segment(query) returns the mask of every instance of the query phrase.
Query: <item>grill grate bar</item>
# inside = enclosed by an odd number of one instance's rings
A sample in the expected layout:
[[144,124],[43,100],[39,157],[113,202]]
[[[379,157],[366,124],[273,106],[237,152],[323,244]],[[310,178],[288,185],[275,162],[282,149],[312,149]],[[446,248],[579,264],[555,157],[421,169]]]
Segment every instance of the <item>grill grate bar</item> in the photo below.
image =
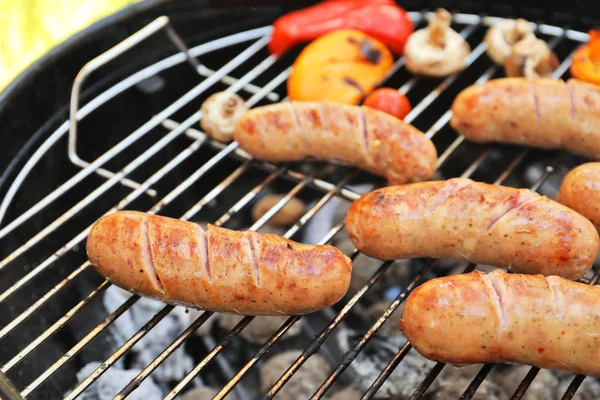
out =
[[470,400],[473,396],[478,388],[493,368],[494,364],[487,363],[483,366],[464,392],[458,400]]
[[65,325],[70,319],[76,315],[99,295],[103,293],[111,284],[106,279],[95,289],[57,321],[49,328],[40,335],[9,361],[0,369],[0,371],[5,373],[7,372],[31,353],[36,348],[48,338]]
[[371,399],[384,383],[402,360],[408,353],[412,348],[411,344],[407,341],[386,366],[370,387],[367,390],[361,398],[361,400],[366,400]]
[[185,330],[158,356],[127,385],[118,395],[114,397],[114,400],[119,400],[124,398],[134,391],[142,382],[146,378],[165,360],[191,336],[200,326],[206,322],[213,312],[205,311]]
[[[389,318],[403,300],[407,297],[408,293],[420,284],[426,274],[431,268],[435,264],[435,260],[428,260],[421,268],[419,272],[415,275],[411,281],[398,295],[377,321],[372,325],[364,336],[360,339],[358,343],[344,354],[341,362],[310,399],[320,399],[331,386],[362,350],[366,344],[372,337]],[[273,391],[279,381],[278,381],[265,397],[269,399],[273,397],[277,391]],[[286,375],[280,377],[280,382]],[[279,388],[283,385],[284,381]]]
[[[219,345],[215,346],[207,356],[187,374],[184,378],[169,394],[169,396],[175,396],[192,381],[193,378],[202,371],[205,366],[215,357],[219,354],[222,349],[236,336],[239,331],[235,332],[237,325],[226,336],[227,340],[223,339]],[[306,186],[311,176],[307,176],[304,180],[300,182],[254,224],[248,229],[256,230],[263,226],[280,208],[287,203],[292,196]],[[303,218],[299,221],[283,235],[287,238],[292,236],[296,226],[307,222],[311,217],[315,215],[318,211],[326,202],[317,202],[303,217]],[[351,171],[337,184],[335,190],[339,190],[345,183],[355,175],[357,171]],[[293,324],[293,322],[288,325],[286,322],[283,326],[288,326],[278,337],[273,339],[273,343],[287,331]],[[251,322],[254,317],[246,317],[242,322],[247,318],[250,318],[246,324]],[[256,187],[265,187],[262,183]],[[327,241],[331,239],[333,235],[328,238],[326,234]],[[329,194],[332,196],[336,193],[334,191]],[[230,215],[228,211],[225,215]]]
[[[343,372],[362,350],[366,344],[379,329],[389,318],[391,315],[406,298],[411,291],[420,283],[426,273],[435,265],[435,261],[426,263],[410,282],[405,289],[401,291],[395,299],[376,322],[359,341],[356,345],[346,352],[343,357],[341,363],[314,394],[311,399],[320,399],[330,387],[333,383]],[[479,166],[487,157],[491,151],[491,150],[482,153],[467,169],[460,177],[467,178],[475,171],[474,165]],[[385,380],[382,375],[382,383]],[[394,370],[389,370],[390,373]]]
[[[248,161],[253,161],[256,167],[269,172],[275,171],[282,166],[268,162],[254,159],[247,153],[241,149],[237,148],[234,153],[237,158]],[[328,192],[336,185],[318,178],[314,178],[311,182],[310,186],[315,188],[323,192]],[[288,169],[284,171],[283,176],[295,182],[302,180],[307,176],[303,173]],[[344,199],[350,201],[356,200],[359,196],[357,193],[347,188],[342,188],[338,195]],[[203,137],[205,134],[200,131],[193,128],[188,128],[186,131],[186,135],[193,138]],[[163,122],[163,126],[169,129],[173,129],[181,124],[168,118]],[[220,151],[226,147],[223,143],[215,141],[210,141],[208,145]]]
[[[170,132],[142,154],[131,162],[112,178],[106,181],[92,192],[49,225],[43,229],[30,239],[23,245],[14,251],[0,263],[0,270],[9,263],[39,242],[84,208],[117,183],[119,179],[125,176],[137,168],[165,147],[183,132],[187,128],[193,124],[198,122],[202,114],[198,111],[191,116],[177,128]],[[275,57],[269,57],[245,74],[237,83],[240,88],[248,81],[254,78],[267,69],[275,62]],[[143,185],[133,192],[138,196],[142,194],[141,188],[146,187]],[[234,85],[228,89],[235,90]],[[237,145],[233,143],[229,146],[234,147]],[[203,83],[207,82],[211,78],[207,78]],[[218,71],[222,72],[223,68]]]
[[[112,148],[87,166],[6,226],[0,230],[0,238],[4,237],[15,228],[40,211],[85,178],[102,165],[138,139],[160,124],[164,119],[168,117],[219,81],[224,76],[240,65],[263,48],[269,42],[269,37],[265,36],[228,62],[210,77],[204,80],[174,103],[162,111]],[[172,140],[180,134],[171,133],[164,137],[152,147],[101,186],[107,189],[113,186],[128,173],[135,169]],[[26,243],[0,263],[0,268],[32,246]],[[200,117],[199,112],[183,123],[183,130],[198,121]],[[237,81],[240,86],[244,84],[247,79],[242,78]],[[62,223],[60,218],[54,222],[58,226]],[[92,193],[83,200],[91,198]],[[51,225],[44,229],[49,229],[55,225]],[[161,146],[156,145],[161,142]],[[274,61],[274,58],[268,57]]]
[[[200,148],[208,136],[203,134],[199,138],[168,163],[161,168],[136,189],[105,214],[106,215],[122,209],[143,193],[148,188],[157,182]],[[1,303],[53,263],[85,239],[92,226],[92,224],[55,253],[31,271],[0,295],[0,303]],[[175,189],[153,207],[149,212],[157,212],[169,203],[226,156],[238,147],[232,143],[200,168]],[[8,333],[22,322],[49,300],[54,294],[88,267],[89,263],[84,267],[83,265],[75,271],[63,282],[51,290],[52,294],[43,296],[16,319],[0,331],[0,340]],[[247,101],[249,107],[255,104],[271,90],[268,85]],[[259,64],[238,81],[239,87],[250,77],[254,78],[256,72],[263,68]],[[182,130],[179,125],[173,130]],[[236,90],[235,86],[229,89]]]
[[[420,399],[434,380],[429,377],[433,375],[437,376],[441,370],[446,364],[438,362],[434,368],[430,372],[426,378],[411,397],[411,400],[416,400]],[[548,167],[542,176],[529,190],[537,190],[550,176],[554,172],[554,168]],[[508,167],[514,169],[522,159],[519,154]],[[501,176],[502,180],[498,179],[493,184],[501,184],[510,174],[505,171]],[[476,264],[472,263],[466,267],[463,273],[467,273],[471,272],[476,268]],[[556,164],[558,157],[550,164]],[[529,384],[521,390],[525,391],[529,385]],[[523,381],[520,386],[527,380],[527,376]],[[522,154],[528,150],[524,150],[520,153]],[[531,380],[536,376],[534,375]]]
[[[440,84],[414,108],[412,113],[405,118],[405,121],[409,122],[421,113],[428,106],[452,83],[458,78],[454,77],[449,77]],[[485,44],[480,45],[470,54],[468,64],[469,65],[481,55],[485,52]],[[477,168],[491,151],[491,147],[487,152],[478,158],[478,161],[472,164],[473,169]],[[463,30],[461,33],[464,37],[468,37],[478,26],[472,26]],[[270,210],[272,216],[278,210]],[[421,107],[424,101],[426,107]],[[253,196],[251,191],[248,195]],[[284,201],[285,199],[280,200]]]
[[226,335],[200,363],[195,366],[193,370],[184,377],[164,398],[164,400],[172,400],[182,389],[186,387],[197,374],[220,353],[220,351],[230,343],[235,337],[241,331],[255,318],[251,316],[246,316]]
[[42,383],[51,376],[65,363],[75,355],[88,343],[100,333],[139,300],[139,296],[134,295],[124,302],[121,306],[106,317],[103,322],[91,331],[81,340],[39,376],[21,392],[22,397],[26,397]]
[[[207,197],[213,197],[219,194],[214,192],[219,187],[221,192],[234,182],[234,180],[240,176],[240,170],[245,166],[242,165],[225,179],[223,182],[205,196],[201,201],[202,203],[203,199],[205,204],[208,203]],[[62,323],[60,324],[56,323],[47,330],[42,336],[46,337],[46,338],[50,336],[67,323],[75,314],[73,314],[64,319],[65,320],[61,319]],[[68,353],[70,358],[79,351],[99,333],[108,325],[106,325],[92,336],[87,336],[78,343],[75,347],[80,346],[76,352],[73,352],[73,349]],[[15,358],[19,357],[19,360],[23,358],[32,351],[36,347],[30,348],[29,346],[18,354]],[[85,262],[78,270],[89,267],[91,265],[89,262]],[[101,287],[106,284],[111,285],[106,281],[102,284],[101,284],[97,290]],[[124,311],[126,311],[134,303],[131,303]],[[59,290],[58,286],[52,290]],[[96,329],[105,323],[104,322],[96,328]],[[194,215],[188,213],[189,217]],[[25,350],[28,352],[25,354]],[[2,368],[6,368],[6,364],[5,366]],[[184,181],[182,184],[186,183]],[[41,343],[41,341],[37,344]]]
[[71,400],[76,398],[90,385],[94,382],[118,360],[135,344],[140,340],[155,326],[165,317],[166,317],[175,306],[170,305],[166,305],[149,321],[129,339],[95,370],[70,392],[65,398],[65,400]]
[[[198,112],[180,124],[167,118],[179,108],[166,112],[199,88],[200,84],[153,118],[48,195],[40,202],[0,230],[0,239],[25,221],[18,220],[28,213],[35,214],[69,190],[125,148],[121,148],[112,155],[107,154],[128,140],[132,143],[161,123],[166,129],[191,137],[194,141],[190,147],[208,145],[218,150],[218,154],[168,194],[151,209],[150,213],[157,213],[189,188],[196,181],[221,160],[228,156],[234,156],[243,160],[241,165],[186,212],[181,219],[189,219],[254,166],[266,170],[269,174],[265,179],[230,208],[215,224],[222,225],[254,199],[268,184],[280,177],[296,182],[295,187],[250,228],[257,229],[264,224],[296,194],[306,187],[314,187],[325,193],[283,236],[289,238],[299,231],[328,201],[336,195],[351,201],[356,200],[360,194],[343,187],[359,170],[353,170],[336,184],[317,178],[317,172],[306,174],[290,170],[288,166],[254,160],[234,143],[227,145],[207,139],[205,134],[190,127],[202,117]],[[358,308],[360,299],[394,262],[383,262],[377,271],[336,316],[331,310],[324,310],[331,320],[268,392],[265,398],[272,398],[309,357],[316,353],[326,339],[353,307]],[[398,296],[355,346],[343,356],[342,362],[311,398],[320,398],[348,366],[382,325],[435,264],[435,260],[427,260],[406,289]],[[53,374],[139,299],[133,295],[49,368],[24,389],[22,393],[25,397]],[[69,399],[77,397],[141,339],[175,307],[167,305],[149,321],[68,395]],[[116,397],[123,398],[130,394],[165,360],[188,339],[191,335],[213,313],[205,312],[188,327],[133,379]],[[0,370],[4,372],[12,368],[83,309],[111,284],[107,281],[103,283],[9,361]],[[0,262],[0,269],[28,250],[86,206],[95,200],[94,196],[103,188],[109,189],[110,179]],[[173,398],[199,374],[218,355],[254,318],[246,316],[217,344],[211,345],[209,355],[193,368],[165,398]],[[301,316],[287,318],[277,331],[229,381],[215,398],[222,399]],[[0,331],[0,340],[90,266],[84,263],[9,324]],[[85,231],[78,235],[0,296],[0,304],[87,236]],[[459,76],[453,76],[445,79],[417,105],[405,119],[408,123],[430,106]],[[412,347],[407,342],[384,369],[362,398],[371,398]],[[578,41],[585,41],[588,35],[551,26],[534,24],[539,31],[555,36],[549,43],[552,48],[565,37]],[[455,22],[469,25],[460,32],[465,38],[481,27],[498,21],[467,14],[455,14]],[[227,91],[237,91],[247,84],[276,61],[274,57],[268,57],[230,87]],[[291,68],[287,68],[252,96],[248,103],[267,96],[288,78]],[[445,365],[438,362],[411,397],[417,399],[423,395]],[[485,364],[460,399],[469,399],[494,365]],[[151,181],[152,177],[116,205],[117,210],[127,205],[161,178]],[[510,163],[495,183],[503,182],[530,151],[524,148]],[[430,139],[449,122],[452,114],[448,109],[425,133]],[[491,145],[460,175],[467,178],[486,160],[493,150]],[[457,137],[438,159],[439,168],[463,143],[464,137]],[[127,174],[145,162],[138,158],[124,168],[133,167],[114,176],[114,184],[121,183]],[[469,55],[468,67],[485,52],[485,44],[480,42]],[[420,81],[420,77],[412,77],[398,89],[402,94],[412,90]],[[569,399],[585,377],[576,376],[564,396]],[[320,243],[327,243],[344,227],[342,223],[332,228]],[[519,387],[523,394],[538,371],[531,370]],[[492,65],[476,82],[485,82],[497,72],[498,67]],[[568,70],[570,56],[555,71],[561,75]],[[405,58],[400,58],[393,66],[391,75],[404,66]],[[243,52],[262,42],[262,49],[268,39],[268,34]],[[432,13],[411,13],[411,17],[424,16]],[[198,92],[178,107],[183,106],[202,92]],[[355,248],[350,257],[354,259],[359,253]],[[554,169],[547,168],[544,181]],[[599,278],[599,271],[592,280],[592,285]],[[476,266],[470,263],[467,272]],[[159,142],[145,152],[152,151]],[[541,179],[534,190],[543,183]],[[147,131],[139,133],[148,126]],[[223,67],[217,73],[223,73]]]
[[[398,351],[394,357],[382,371],[371,387],[367,391],[362,399],[370,399],[376,392],[399,364],[412,347],[408,340],[403,347]],[[419,386],[411,398],[411,400],[420,398],[437,376],[445,364],[441,363],[437,363],[425,379]],[[495,185],[501,184],[514,170],[523,160],[528,151],[527,149],[524,149],[513,159],[501,174],[494,182]],[[533,187],[537,189],[549,176],[550,172],[547,172]],[[460,177],[469,177],[475,170],[469,167]],[[462,273],[471,272],[477,265],[471,262]],[[477,161],[482,162],[480,157]],[[481,380],[486,379],[484,375]],[[477,390],[475,386],[473,393]]]

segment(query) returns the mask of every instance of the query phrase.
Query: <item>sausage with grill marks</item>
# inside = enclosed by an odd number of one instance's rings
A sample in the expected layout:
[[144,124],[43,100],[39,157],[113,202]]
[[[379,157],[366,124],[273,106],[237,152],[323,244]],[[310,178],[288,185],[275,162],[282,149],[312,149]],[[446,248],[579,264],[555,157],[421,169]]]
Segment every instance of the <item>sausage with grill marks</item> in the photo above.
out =
[[493,142],[508,143],[548,149],[562,149],[594,159],[600,159],[600,87],[573,79],[566,81],[543,78],[530,80],[526,78],[500,78],[481,84],[472,85],[461,92],[455,99],[452,106],[451,126],[467,139],[476,142]]
[[512,269],[518,272],[547,275],[557,275],[571,279],[580,278],[590,269],[598,254],[600,239],[593,225],[580,214],[533,191],[483,183],[461,178],[444,181],[434,181],[382,188],[362,196],[350,206],[345,223],[349,237],[357,248],[368,256],[384,260],[411,257],[451,258]]
[[564,178],[561,184],[557,197],[557,201],[580,213],[591,221],[595,225],[596,229],[600,231],[600,162],[591,162],[580,165],[569,172]]
[[87,240],[87,253],[90,261],[100,274],[116,285],[137,294],[158,299],[167,303],[205,310],[229,312],[247,315],[296,315],[309,313],[333,305],[345,294],[349,287],[351,272],[351,260],[333,246],[311,246],[298,243],[270,234],[260,234],[253,231],[240,232],[209,225],[205,231],[195,223],[133,211],[121,211],[102,218],[93,226]]
[[499,269],[487,274],[477,271],[471,273],[433,279],[424,283],[412,292],[406,301],[400,326],[412,346],[422,355],[430,360],[458,365],[479,363],[514,362],[545,368],[565,370],[586,375],[600,376],[600,287],[586,285],[553,276],[507,274]]
[[362,168],[375,174],[385,176],[390,183],[397,184],[412,181],[422,181],[432,178],[436,168],[437,153],[434,145],[424,134],[411,125],[383,112],[366,107],[345,105],[326,101],[322,102],[295,102],[281,103],[259,107],[249,111],[239,120],[234,133],[234,138],[242,149],[258,159],[275,162],[294,161],[313,159],[337,161]]

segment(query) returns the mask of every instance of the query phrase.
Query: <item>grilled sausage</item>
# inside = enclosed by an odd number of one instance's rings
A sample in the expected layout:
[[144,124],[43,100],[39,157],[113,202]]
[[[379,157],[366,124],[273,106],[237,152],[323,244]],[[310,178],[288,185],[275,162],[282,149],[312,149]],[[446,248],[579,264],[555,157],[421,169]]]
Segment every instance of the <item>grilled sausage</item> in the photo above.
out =
[[234,138],[241,148],[256,158],[273,162],[294,161],[313,159],[337,161],[362,168],[375,174],[385,176],[390,183],[398,184],[410,181],[420,181],[430,179],[436,170],[437,153],[434,145],[424,134],[409,124],[380,111],[365,107],[326,102],[292,102],[275,104],[252,109],[241,118],[234,133]]
[[133,211],[121,211],[102,218],[93,226],[87,240],[87,256],[99,273],[118,286],[143,296],[152,297],[168,303],[206,310],[236,313],[246,315],[295,315],[308,313],[325,308],[337,302],[348,290],[351,273],[351,260],[333,246],[312,246],[296,243],[271,234],[259,234],[253,231],[239,232],[208,225],[206,232],[197,224]]
[[477,271],[467,274],[432,279],[418,287],[407,299],[400,326],[409,341],[419,353],[430,360],[458,365],[498,362],[515,362],[545,368],[566,370],[582,374],[600,376],[600,288],[566,280],[556,276],[527,275],[507,274],[499,269],[487,274]]
[[563,180],[557,196],[557,201],[578,212],[590,220],[600,232],[600,162],[592,162],[578,166],[567,174]]
[[457,178],[444,181],[435,181],[383,188],[364,195],[351,205],[346,220],[346,229],[353,244],[367,256],[385,260],[408,257],[452,258],[512,269],[518,272],[560,276],[573,279],[583,276],[591,267],[598,252],[600,239],[593,225],[582,216],[566,207],[532,191],[476,182],[468,179]]
[[566,150],[595,159],[600,159],[600,87],[572,79],[566,83],[562,80],[544,79],[529,80],[525,78],[501,78],[468,87],[455,98],[452,107],[451,126],[467,139],[476,142],[494,142],[509,143],[549,149],[553,148]]

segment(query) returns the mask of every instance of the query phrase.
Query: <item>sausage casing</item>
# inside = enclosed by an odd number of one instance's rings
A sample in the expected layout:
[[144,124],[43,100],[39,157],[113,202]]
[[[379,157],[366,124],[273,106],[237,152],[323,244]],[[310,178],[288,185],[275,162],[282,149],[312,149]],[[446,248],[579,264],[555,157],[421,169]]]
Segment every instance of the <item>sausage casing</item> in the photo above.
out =
[[400,325],[407,338],[419,353],[430,360],[459,365],[476,363],[515,362],[545,368],[566,370],[582,374],[600,376],[600,288],[579,283],[552,276],[507,274],[499,269],[487,274],[477,271],[467,274],[431,279],[413,291],[407,299]]
[[398,184],[410,181],[423,181],[431,178],[435,172],[437,159],[437,152],[432,142],[413,126],[383,112],[366,107],[346,105],[326,101],[322,102],[293,102],[281,103],[254,108],[238,121],[234,136],[241,148],[256,158],[273,162],[294,161],[313,159],[337,161],[362,168],[375,174],[385,176],[390,183]]
[[325,308],[337,302],[348,290],[351,273],[351,260],[333,246],[311,246],[293,242],[275,235],[257,233],[252,231],[240,232],[209,225],[206,232],[197,224],[170,218],[132,211],[121,211],[102,218],[93,226],[87,240],[87,256],[99,273],[118,286],[137,294],[158,299],[168,303],[206,310],[230,312],[246,315],[299,315]]
[[557,201],[578,212],[590,220],[600,232],[600,162],[591,162],[579,166],[570,171],[565,177],[562,182],[557,196]]
[[598,252],[600,239],[593,225],[581,215],[566,207],[532,191],[476,182],[468,179],[457,178],[444,181],[434,181],[382,188],[362,196],[351,205],[346,220],[346,229],[355,246],[368,256],[380,259],[391,259],[416,257],[452,258],[513,269],[518,272],[560,276],[571,279],[582,277],[591,267]]
[[551,148],[562,149],[594,159],[600,159],[600,130],[596,127],[600,126],[600,87],[573,79],[566,81],[543,78],[530,80],[526,78],[500,78],[481,84],[472,85],[461,92],[455,99],[452,106],[451,126],[468,140],[479,142],[496,142],[516,144],[549,149]]

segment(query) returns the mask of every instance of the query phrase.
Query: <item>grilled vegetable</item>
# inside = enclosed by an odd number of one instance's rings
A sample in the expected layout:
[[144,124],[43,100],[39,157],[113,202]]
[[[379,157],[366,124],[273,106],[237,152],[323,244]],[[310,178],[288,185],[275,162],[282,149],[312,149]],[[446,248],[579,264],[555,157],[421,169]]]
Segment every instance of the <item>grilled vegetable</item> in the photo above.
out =
[[329,32],[342,29],[353,29],[361,31],[375,38],[384,43],[396,54],[402,54],[406,41],[413,31],[414,27],[405,10],[401,8],[392,0],[328,0],[308,8],[286,14],[275,21],[269,48],[271,54],[280,55],[299,43],[311,41]]
[[406,63],[406,68],[413,73],[427,76],[438,77],[448,76],[463,70],[466,66],[466,60],[470,52],[470,47],[463,37],[450,27],[451,16],[445,9],[437,9],[427,27],[416,31],[407,42],[405,51]]
[[327,34],[314,41],[305,48],[294,63],[292,72],[288,82],[288,94],[290,99],[300,101],[319,101],[326,100],[351,105],[356,104],[367,94],[384,79],[393,63],[393,56],[383,43],[359,31],[353,30],[339,30]]
[[545,41],[535,38],[529,38],[520,41],[513,46],[511,54],[507,59],[505,63],[505,71],[507,76],[512,77],[541,78],[549,77],[559,65],[558,58]]
[[210,96],[201,106],[202,118],[200,122],[201,127],[209,136],[218,141],[225,142],[231,142],[235,126],[238,120],[244,115],[247,110],[244,100],[239,96],[235,94],[227,92],[219,92]]
[[590,30],[589,32],[590,41],[575,51],[570,69],[572,76],[581,80],[596,84],[600,84],[600,30]]
[[522,40],[535,38],[531,25],[525,19],[506,19],[489,28],[484,39],[487,46],[487,53],[490,58],[499,65],[503,65],[511,54],[513,46]]
[[407,97],[396,89],[388,88],[377,89],[367,96],[363,103],[364,106],[379,110],[391,115],[399,119],[403,120],[410,111],[411,109],[411,105]]

